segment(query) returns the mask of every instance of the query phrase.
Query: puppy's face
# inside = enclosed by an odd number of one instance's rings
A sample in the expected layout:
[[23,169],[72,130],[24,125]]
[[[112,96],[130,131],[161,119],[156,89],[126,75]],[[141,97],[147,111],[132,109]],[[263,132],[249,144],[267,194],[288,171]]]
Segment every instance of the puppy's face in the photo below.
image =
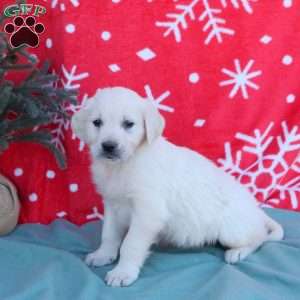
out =
[[162,133],[164,126],[164,120],[150,101],[144,100],[136,93],[128,89],[117,87],[115,88],[107,88],[97,91],[96,95],[89,102],[89,104],[74,115],[71,122],[74,133],[82,140],[89,145],[93,157],[100,160],[104,160],[112,162],[125,161],[133,155],[138,147],[144,142],[152,143]]

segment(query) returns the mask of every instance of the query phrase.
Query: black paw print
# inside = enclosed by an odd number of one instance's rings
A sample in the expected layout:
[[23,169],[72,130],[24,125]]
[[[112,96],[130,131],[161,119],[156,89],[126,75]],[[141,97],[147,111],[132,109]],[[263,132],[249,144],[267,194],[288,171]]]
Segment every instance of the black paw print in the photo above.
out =
[[10,38],[10,42],[12,47],[18,47],[22,45],[26,45],[33,48],[37,47],[39,43],[39,37],[38,35],[44,32],[45,28],[42,23],[36,23],[35,17],[31,16],[26,17],[25,22],[23,17],[18,16],[14,18],[13,23],[7,23],[4,28],[4,31],[9,34],[12,34]]

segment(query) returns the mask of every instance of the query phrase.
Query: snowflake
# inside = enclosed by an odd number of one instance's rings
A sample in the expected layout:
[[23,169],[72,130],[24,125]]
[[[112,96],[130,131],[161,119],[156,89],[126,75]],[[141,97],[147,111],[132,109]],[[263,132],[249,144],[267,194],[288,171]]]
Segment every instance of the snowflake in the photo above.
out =
[[244,99],[248,99],[248,97],[247,86],[257,90],[259,89],[259,86],[251,81],[250,79],[251,79],[258,76],[262,74],[262,71],[258,71],[248,72],[252,66],[254,62],[254,60],[249,60],[247,64],[243,70],[241,70],[240,60],[236,59],[235,58],[234,63],[236,69],[236,73],[233,71],[229,70],[225,68],[222,69],[222,72],[232,78],[233,79],[226,80],[219,82],[220,86],[234,85],[229,95],[229,98],[233,98],[238,92],[239,88],[241,91]]
[[186,17],[188,17],[192,20],[195,20],[195,17],[194,8],[196,5],[200,0],[193,0],[190,4],[186,5],[179,4],[175,5],[176,9],[181,11],[181,13],[169,13],[165,15],[170,19],[173,19],[173,21],[169,21],[161,22],[159,21],[154,24],[159,27],[166,27],[167,29],[164,33],[165,38],[168,35],[173,32],[176,42],[180,42],[181,40],[181,36],[180,25],[185,30],[188,26],[187,22]]
[[[176,42],[181,42],[182,38],[182,30],[188,29],[188,22],[198,20],[202,21],[206,21],[203,27],[203,31],[208,33],[208,34],[204,42],[207,46],[214,37],[220,44],[223,40],[223,35],[232,35],[235,33],[232,29],[225,27],[226,20],[220,17],[220,14],[223,10],[218,8],[213,8],[208,0],[194,0],[187,4],[176,4],[175,6],[176,12],[169,13],[165,14],[168,20],[164,21],[159,21],[154,24],[157,26],[166,28],[166,31],[164,33],[164,37],[166,37],[172,33],[174,36]],[[198,4],[202,4],[202,8],[200,16],[198,18],[196,15],[195,9]]]
[[[65,11],[66,9],[65,3],[63,1],[57,0],[52,0],[51,3],[51,8],[56,8],[58,5],[59,3],[59,7],[61,11]],[[78,7],[79,5],[79,0],[70,0],[71,4],[75,7]]]
[[67,216],[67,213],[64,211],[60,211],[56,213],[56,216],[60,218],[65,218],[63,217]]
[[294,161],[291,167],[292,170],[298,173],[300,173],[300,154],[298,154],[298,155]]
[[[298,157],[293,163],[289,165],[286,156],[292,152],[297,152],[300,148],[300,135],[298,132],[298,125],[289,130],[285,121],[281,123],[282,130],[282,134],[275,137],[270,135],[270,131],[274,125],[272,121],[263,133],[259,129],[255,129],[253,136],[241,133],[237,133],[235,138],[249,144],[236,152],[234,158],[232,152],[230,142],[225,142],[225,158],[218,159],[222,169],[235,177],[243,184],[263,203],[271,205],[278,205],[283,200],[289,197],[293,209],[299,208],[297,195],[300,191],[300,176],[297,176],[285,183],[283,183],[284,178],[291,169]],[[242,166],[242,156],[249,155],[254,156],[254,162]],[[275,153],[265,153],[270,149],[270,145],[275,139],[279,150]],[[274,191],[279,193],[279,199],[270,198]]]
[[[53,123],[55,126],[51,131],[53,137],[51,141],[54,145],[64,153],[65,153],[63,142],[65,135],[65,131],[70,128],[70,120],[59,116],[55,116]],[[89,76],[89,73],[85,72],[84,73],[76,74],[76,70],[77,66],[73,66],[69,73],[63,64],[61,67],[63,76],[60,81],[65,89],[70,90],[75,90],[81,87],[79,82],[77,81],[82,80]],[[78,105],[70,104],[63,108],[67,114],[73,113],[77,110],[81,108],[81,104]],[[84,146],[84,145],[81,141],[79,148],[81,152]],[[84,100],[82,103],[85,101],[87,96],[84,96]],[[72,138],[75,139],[75,137],[73,134]]]
[[62,67],[63,76],[66,78],[61,80],[61,81],[65,89],[70,90],[75,90],[80,88],[80,84],[78,83],[74,84],[74,81],[77,81],[82,80],[88,77],[90,73],[86,72],[76,74],[77,65],[72,66],[71,71],[67,71],[63,64],[61,67]]
[[216,15],[221,13],[221,9],[219,9],[211,8],[209,4],[208,0],[203,0],[203,4],[205,9],[203,13],[200,15],[199,20],[202,21],[207,20],[203,28],[204,33],[205,32],[210,29],[210,31],[207,37],[204,42],[207,46],[214,37],[220,43],[223,41],[222,36],[222,34],[233,35],[234,31],[231,29],[221,26],[227,22],[225,20],[221,18],[216,16]]
[[64,136],[64,130],[66,130],[68,126],[69,121],[68,120],[63,118],[56,115],[54,118],[54,119],[52,123],[56,126],[51,131],[52,136],[51,143],[55,145],[61,152],[65,154],[65,149],[63,144]]
[[250,2],[255,2],[258,0],[220,0],[223,7],[226,8],[227,6],[227,1],[230,1],[232,5],[235,9],[239,9],[241,6],[247,13],[252,14],[253,12],[253,10],[250,4]]
[[89,220],[97,218],[101,220],[103,220],[103,215],[100,213],[99,212],[97,207],[93,207],[92,211],[93,209],[93,212],[85,217],[87,218],[85,219]]
[[174,108],[171,107],[163,104],[161,103],[167,98],[168,98],[171,93],[169,92],[171,91],[166,91],[155,99],[153,95],[151,89],[149,85],[145,85],[144,87],[146,95],[147,98],[152,101],[157,108],[158,109],[169,112],[174,112]]

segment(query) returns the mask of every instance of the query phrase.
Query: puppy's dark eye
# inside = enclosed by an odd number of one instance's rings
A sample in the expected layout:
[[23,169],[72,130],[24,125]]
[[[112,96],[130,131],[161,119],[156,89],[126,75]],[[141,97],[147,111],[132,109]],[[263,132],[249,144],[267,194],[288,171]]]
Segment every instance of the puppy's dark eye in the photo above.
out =
[[99,128],[103,123],[101,119],[97,119],[93,121],[94,126]]
[[123,128],[125,129],[129,129],[133,127],[134,126],[134,122],[127,120],[125,120],[122,124]]

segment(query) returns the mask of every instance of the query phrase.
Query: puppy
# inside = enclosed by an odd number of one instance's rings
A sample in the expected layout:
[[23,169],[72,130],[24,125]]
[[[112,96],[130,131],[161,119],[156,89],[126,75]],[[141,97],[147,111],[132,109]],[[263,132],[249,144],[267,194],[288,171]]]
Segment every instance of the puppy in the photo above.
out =
[[119,263],[105,276],[106,284],[113,286],[128,286],[137,279],[141,268],[147,257],[152,243],[162,243],[182,247],[198,247],[219,242],[228,249],[225,253],[225,262],[235,263],[243,259],[258,248],[263,242],[283,239],[283,230],[281,226],[265,214],[257,205],[255,199],[248,190],[206,158],[195,152],[183,147],[179,147],[167,141],[161,136],[165,125],[162,117],[149,100],[144,100],[135,92],[122,87],[99,89],[87,106],[74,115],[71,122],[74,133],[89,146],[92,160],[91,169],[92,177],[98,192],[103,196],[105,211],[101,245],[98,250],[86,256],[86,264],[96,266],[102,266],[114,262],[119,255]]

